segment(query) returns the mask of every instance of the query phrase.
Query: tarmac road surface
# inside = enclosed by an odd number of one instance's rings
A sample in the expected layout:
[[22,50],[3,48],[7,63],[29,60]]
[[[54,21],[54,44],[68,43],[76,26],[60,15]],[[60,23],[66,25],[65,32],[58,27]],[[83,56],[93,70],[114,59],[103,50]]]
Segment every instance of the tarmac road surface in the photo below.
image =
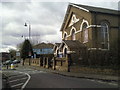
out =
[[73,77],[69,77],[56,74],[50,73],[33,73],[35,74],[31,74],[31,78],[27,85],[26,84],[26,88],[117,88],[118,86],[113,84],[107,83],[100,81],[93,80],[87,79],[77,78]]
[[118,88],[118,85],[113,83],[104,82],[97,80],[90,79],[80,78],[72,77],[64,76],[57,74],[52,73],[44,71],[31,69],[29,68],[25,68],[23,69],[24,68],[17,70],[8,70],[3,72],[5,73],[6,71],[6,73],[9,78],[9,83],[12,89],[17,88],[18,90],[22,89],[31,88],[72,88],[72,90],[74,90],[76,88]]
[[12,90],[17,90],[15,89],[19,90],[24,89],[30,78],[30,75],[24,72],[16,71],[9,70],[11,71],[9,71],[8,69],[7,71],[3,71],[4,74],[7,78],[7,82],[6,83],[11,87],[4,87],[5,89],[9,88],[10,90],[14,89]]

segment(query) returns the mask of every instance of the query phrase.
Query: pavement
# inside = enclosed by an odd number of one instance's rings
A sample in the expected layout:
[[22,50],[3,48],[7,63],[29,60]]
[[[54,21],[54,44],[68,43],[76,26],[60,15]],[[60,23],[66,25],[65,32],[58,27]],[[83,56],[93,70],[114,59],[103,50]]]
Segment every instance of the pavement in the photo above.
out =
[[107,82],[115,82],[119,84],[120,84],[120,77],[118,76],[104,75],[91,74],[87,73],[89,74],[83,73],[79,73],[69,72],[54,70],[50,68],[48,69],[42,67],[36,66],[30,66],[26,65],[24,66],[20,66],[15,69],[24,68],[31,68],[35,70],[39,70],[42,71],[40,70],[47,72],[49,72],[61,75],[66,76],[80,78],[92,79],[97,80],[101,80]]

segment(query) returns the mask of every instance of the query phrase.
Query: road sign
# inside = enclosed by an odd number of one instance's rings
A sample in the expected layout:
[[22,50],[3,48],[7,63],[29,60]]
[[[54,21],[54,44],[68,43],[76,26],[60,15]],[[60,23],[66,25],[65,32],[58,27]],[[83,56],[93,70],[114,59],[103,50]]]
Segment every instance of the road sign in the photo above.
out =
[[16,56],[20,56],[20,52],[16,52]]

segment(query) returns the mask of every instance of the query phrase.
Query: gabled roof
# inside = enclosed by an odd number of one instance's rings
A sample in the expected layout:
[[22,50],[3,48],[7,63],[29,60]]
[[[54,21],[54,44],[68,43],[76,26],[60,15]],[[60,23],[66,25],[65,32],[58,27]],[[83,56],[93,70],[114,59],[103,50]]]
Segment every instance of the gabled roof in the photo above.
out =
[[58,49],[61,44],[62,43],[55,43],[53,49],[54,51],[58,46]]
[[42,43],[38,44],[34,46],[33,45],[33,49],[38,49],[49,48],[53,48],[54,45],[51,43]]
[[59,47],[61,43],[55,43],[55,45]]
[[64,26],[69,14],[70,10],[71,7],[75,7],[81,10],[83,10],[87,12],[91,12],[92,14],[92,12],[99,13],[109,14],[114,15],[119,15],[120,13],[120,11],[116,10],[107,9],[105,8],[101,8],[90,6],[83,5],[70,3],[68,6],[66,13],[64,18],[63,23],[60,30],[61,32],[63,30]]
[[86,48],[86,46],[84,44],[77,40],[63,40],[63,44],[64,43],[69,47],[67,48],[74,49]]
[[83,5],[77,4],[71,4],[73,3],[69,4],[73,6],[75,7],[75,6],[79,8],[80,7],[85,8],[83,9],[88,10],[92,12],[96,12],[109,14],[113,14],[118,15],[118,10],[115,10],[103,8],[90,6]]

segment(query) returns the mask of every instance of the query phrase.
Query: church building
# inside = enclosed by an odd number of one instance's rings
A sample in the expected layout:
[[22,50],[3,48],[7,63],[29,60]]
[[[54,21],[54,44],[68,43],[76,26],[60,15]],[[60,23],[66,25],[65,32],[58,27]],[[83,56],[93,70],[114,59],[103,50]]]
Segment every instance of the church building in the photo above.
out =
[[[108,66],[112,64],[116,65],[117,63],[118,65],[118,32],[120,28],[118,24],[119,17],[119,13],[117,10],[113,10],[109,9],[95,7],[82,5],[70,3],[68,6],[64,19],[63,23],[60,30],[62,33],[62,41],[60,46],[59,47],[59,51],[56,52],[62,54],[63,59],[65,57],[67,58],[65,62],[69,65],[65,65],[69,67],[69,66],[82,65],[97,65],[104,66],[104,65]],[[57,59],[56,62],[58,61]],[[58,56],[57,58],[59,58]],[[57,67],[57,64],[56,65]]]

